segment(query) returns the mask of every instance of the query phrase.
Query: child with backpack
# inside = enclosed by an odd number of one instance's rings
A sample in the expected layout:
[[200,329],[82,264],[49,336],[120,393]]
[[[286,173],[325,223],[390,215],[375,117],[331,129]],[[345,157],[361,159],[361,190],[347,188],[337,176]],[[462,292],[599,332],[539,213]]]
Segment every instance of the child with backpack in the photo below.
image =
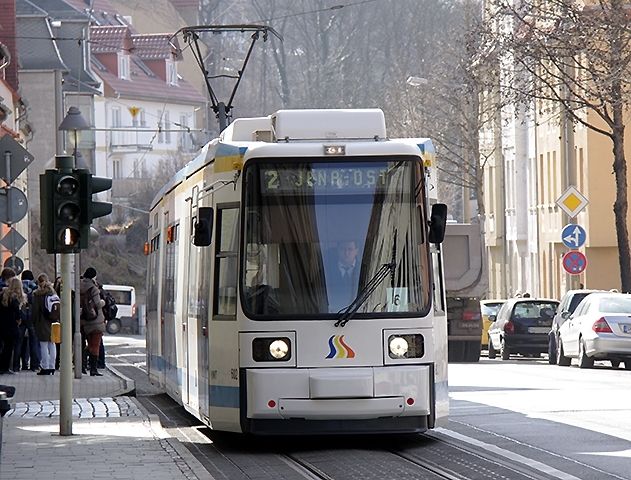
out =
[[42,272],[37,279],[38,286],[33,295],[32,317],[35,328],[35,331],[40,345],[41,365],[41,369],[38,375],[54,375],[55,370],[56,350],[55,344],[51,339],[51,325],[55,322],[59,322],[60,316],[60,300],[46,274]]

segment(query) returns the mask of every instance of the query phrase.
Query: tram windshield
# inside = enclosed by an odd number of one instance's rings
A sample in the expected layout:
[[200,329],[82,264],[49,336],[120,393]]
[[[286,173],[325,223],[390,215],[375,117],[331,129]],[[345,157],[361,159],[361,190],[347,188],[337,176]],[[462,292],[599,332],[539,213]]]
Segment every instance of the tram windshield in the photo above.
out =
[[[424,180],[420,159],[413,157],[364,157],[342,162],[337,159],[258,159],[247,164],[244,175],[245,195],[244,248],[241,288],[242,304],[245,314],[254,319],[305,318],[336,318],[360,295],[366,296],[367,286],[370,291],[354,314],[354,318],[406,316],[421,316],[429,310],[431,287],[430,283],[428,246],[425,227]],[[386,266],[387,275],[375,282]]]

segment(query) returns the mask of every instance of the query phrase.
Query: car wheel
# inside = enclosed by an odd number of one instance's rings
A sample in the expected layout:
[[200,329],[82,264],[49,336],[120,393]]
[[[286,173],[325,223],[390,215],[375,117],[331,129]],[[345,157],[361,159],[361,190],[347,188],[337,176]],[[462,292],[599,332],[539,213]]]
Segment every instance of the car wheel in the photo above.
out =
[[579,352],[578,354],[579,368],[592,368],[594,363],[594,359],[587,356],[585,352],[585,343],[583,339],[579,339]]
[[108,321],[106,325],[106,331],[110,334],[114,335],[120,332],[121,330],[121,323],[119,319],[113,319],[109,321]]
[[550,335],[548,349],[548,363],[551,365],[555,365],[557,362],[557,357],[556,338],[554,335]]
[[509,360],[510,356],[510,353],[508,349],[505,344],[505,340],[503,338],[501,341],[500,347],[500,351],[501,359],[504,360]]
[[620,360],[610,360],[611,365],[613,369],[618,369],[620,365]]
[[495,359],[496,357],[496,351],[493,345],[491,338],[489,336],[488,347],[488,358],[491,359]]
[[560,366],[569,366],[571,363],[571,358],[565,356],[564,353],[563,344],[560,338],[558,341],[557,350],[557,354],[556,363]]
[[624,366],[625,370],[631,370],[631,360],[628,360],[624,362]]

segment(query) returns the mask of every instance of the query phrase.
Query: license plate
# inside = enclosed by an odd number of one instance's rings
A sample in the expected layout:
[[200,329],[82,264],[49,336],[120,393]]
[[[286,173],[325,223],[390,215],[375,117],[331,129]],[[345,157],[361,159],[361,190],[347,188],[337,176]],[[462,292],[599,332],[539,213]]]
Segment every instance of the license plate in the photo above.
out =
[[631,324],[621,324],[622,329],[623,333],[631,333]]
[[531,333],[548,333],[550,330],[550,328],[548,327],[528,327],[528,332]]

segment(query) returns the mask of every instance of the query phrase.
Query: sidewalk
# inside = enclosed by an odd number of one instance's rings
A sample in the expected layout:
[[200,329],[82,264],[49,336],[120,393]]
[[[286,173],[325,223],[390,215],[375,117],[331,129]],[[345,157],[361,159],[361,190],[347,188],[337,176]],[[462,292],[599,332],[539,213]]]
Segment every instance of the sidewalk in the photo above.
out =
[[109,366],[101,378],[83,375],[81,379],[73,379],[73,436],[59,436],[59,371],[53,376],[39,376],[27,370],[11,375],[0,375],[0,383],[16,387],[15,397],[9,399],[12,409],[4,418],[0,456],[0,480],[64,479],[69,480],[111,479],[117,480],[134,479],[168,480],[175,479],[208,479],[213,478],[183,445],[168,435],[155,415],[150,415],[133,396],[127,396],[134,393],[135,383]]

